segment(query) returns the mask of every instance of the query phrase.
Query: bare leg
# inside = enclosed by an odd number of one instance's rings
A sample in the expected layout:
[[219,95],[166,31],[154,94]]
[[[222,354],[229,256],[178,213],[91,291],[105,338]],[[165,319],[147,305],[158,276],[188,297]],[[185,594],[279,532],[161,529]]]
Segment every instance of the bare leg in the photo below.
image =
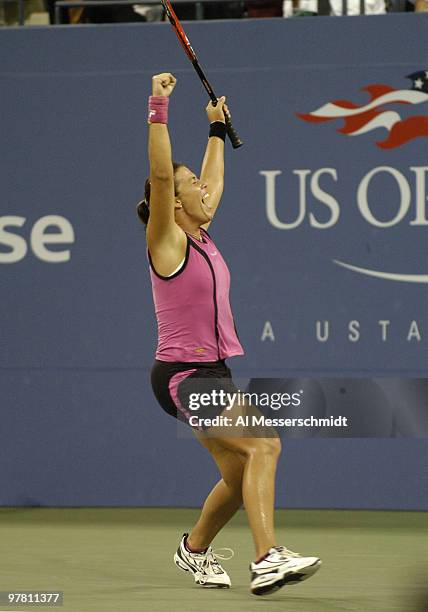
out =
[[[214,439],[217,448],[229,450],[235,457],[239,456],[244,463],[242,478],[242,495],[255,546],[257,559],[267,553],[270,548],[276,545],[274,526],[275,481],[277,463],[281,449],[281,444],[277,433],[274,429],[262,426],[237,426],[232,430],[216,430]],[[261,413],[252,405],[241,406],[236,404],[228,414],[236,424],[238,416],[249,416],[248,422],[253,422],[251,417],[260,417]]]
[[221,447],[212,440],[200,440],[202,444],[208,448],[217,464],[223,477],[215,486],[207,497],[198,520],[188,538],[188,545],[196,549],[208,547],[216,535],[238,510],[242,504],[242,480],[244,469],[244,461],[238,454]]
[[267,438],[231,438],[200,439],[201,443],[208,448],[220,469],[223,479],[214,488],[206,500],[200,517],[189,537],[189,545],[195,548],[204,548],[209,545],[214,537],[236,512],[243,499],[254,541],[257,558],[263,555],[272,547],[276,545],[274,530],[274,508],[276,467],[281,447],[279,439],[275,437]]
[[274,529],[275,476],[279,452],[279,447],[276,439],[257,439],[255,445],[249,449],[246,459],[243,482],[243,499],[254,541],[257,558],[261,557],[272,547],[276,545]]
[[235,514],[242,504],[242,497],[240,489],[235,491],[231,489],[225,484],[223,480],[220,480],[211,491],[205,502],[200,516],[196,524],[193,528],[188,538],[188,543],[192,548],[201,549],[208,547],[217,534],[222,528]]

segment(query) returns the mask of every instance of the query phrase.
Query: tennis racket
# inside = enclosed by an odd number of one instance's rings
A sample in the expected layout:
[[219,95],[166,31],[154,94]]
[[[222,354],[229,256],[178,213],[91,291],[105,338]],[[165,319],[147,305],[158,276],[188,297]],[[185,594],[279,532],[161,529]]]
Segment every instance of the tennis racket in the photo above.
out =
[[[205,88],[214,106],[217,104],[217,98],[211,86],[198,61],[197,57],[181,24],[175,13],[169,0],[160,0],[163,6],[167,16],[184,50]],[[229,113],[225,113],[225,120],[227,132],[232,144],[233,148],[240,148],[243,144],[236,131],[232,125],[230,115]]]

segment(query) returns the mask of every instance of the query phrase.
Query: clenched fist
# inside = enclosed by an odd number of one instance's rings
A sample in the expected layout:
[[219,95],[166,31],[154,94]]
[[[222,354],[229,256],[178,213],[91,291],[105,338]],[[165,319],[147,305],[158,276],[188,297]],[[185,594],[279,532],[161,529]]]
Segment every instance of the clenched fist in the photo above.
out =
[[152,77],[152,96],[170,96],[175,87],[177,80],[172,74],[168,73],[161,73]]

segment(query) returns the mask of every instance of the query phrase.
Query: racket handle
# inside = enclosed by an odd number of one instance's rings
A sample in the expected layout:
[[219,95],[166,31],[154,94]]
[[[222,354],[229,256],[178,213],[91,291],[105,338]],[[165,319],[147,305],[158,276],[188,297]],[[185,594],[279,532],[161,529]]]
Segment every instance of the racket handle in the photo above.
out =
[[227,134],[231,142],[234,149],[241,147],[244,143],[243,142],[234,128],[233,128],[231,120],[229,116],[225,113],[225,120],[227,132]]
[[[240,138],[237,132],[233,127],[231,120],[230,112],[227,112],[223,109],[225,120],[227,134],[231,142],[234,149],[241,147],[244,143]],[[209,85],[208,86],[207,90],[214,106],[218,105],[217,104],[217,99],[213,91]]]

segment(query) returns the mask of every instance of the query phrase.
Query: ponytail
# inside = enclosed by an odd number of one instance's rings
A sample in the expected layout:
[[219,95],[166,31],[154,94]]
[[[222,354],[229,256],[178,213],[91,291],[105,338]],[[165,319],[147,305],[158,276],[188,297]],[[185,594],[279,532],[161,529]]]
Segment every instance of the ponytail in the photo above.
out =
[[144,199],[140,201],[137,205],[137,214],[143,224],[146,226],[148,222],[150,213],[149,204],[150,206],[150,180],[146,179],[144,187]]

